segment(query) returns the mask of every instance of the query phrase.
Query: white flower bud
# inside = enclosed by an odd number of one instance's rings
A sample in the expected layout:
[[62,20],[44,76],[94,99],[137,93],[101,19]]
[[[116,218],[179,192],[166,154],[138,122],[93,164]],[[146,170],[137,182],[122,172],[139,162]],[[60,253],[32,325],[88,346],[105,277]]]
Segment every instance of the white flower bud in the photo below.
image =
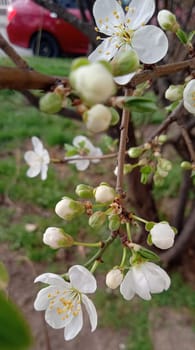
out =
[[170,85],[168,89],[166,90],[165,94],[165,98],[172,102],[182,99],[183,95],[183,91],[184,87],[183,85]]
[[161,222],[154,225],[150,232],[152,243],[157,247],[161,249],[167,249],[173,246],[174,242],[175,235],[174,231],[171,227],[167,222]]
[[52,248],[56,249],[62,247],[69,247],[73,245],[74,241],[72,237],[64,232],[62,229],[55,227],[50,227],[48,228],[47,228],[43,236],[43,241],[44,243]]
[[63,199],[56,204],[55,211],[57,215],[65,220],[72,220],[76,214],[82,214],[84,211],[84,206],[82,203],[75,201],[70,198],[66,197],[63,198]]
[[183,92],[183,94],[184,106],[189,113],[195,114],[195,79],[192,79],[186,86]]
[[121,283],[123,279],[123,274],[120,269],[116,268],[117,269],[114,269],[108,272],[106,276],[106,284],[109,288],[114,289],[116,289]]
[[101,104],[98,104],[94,106],[84,114],[84,120],[86,123],[86,125],[87,129],[91,131],[91,132],[98,133],[103,131],[107,129],[109,126],[111,122],[112,118],[112,114],[109,108]]
[[112,75],[109,71],[103,64],[99,63],[93,63],[93,64],[82,66],[71,73],[70,80],[72,85],[81,97],[85,100],[87,104],[91,105],[104,102],[115,93],[116,87]]
[[176,32],[179,28],[180,27],[176,19],[176,16],[171,12],[167,10],[161,10],[158,14],[157,19],[159,24],[162,29],[171,31],[172,32]]
[[95,198],[96,202],[101,203],[105,203],[112,202],[114,199],[116,194],[113,188],[107,185],[101,184],[103,185],[98,186],[95,190]]

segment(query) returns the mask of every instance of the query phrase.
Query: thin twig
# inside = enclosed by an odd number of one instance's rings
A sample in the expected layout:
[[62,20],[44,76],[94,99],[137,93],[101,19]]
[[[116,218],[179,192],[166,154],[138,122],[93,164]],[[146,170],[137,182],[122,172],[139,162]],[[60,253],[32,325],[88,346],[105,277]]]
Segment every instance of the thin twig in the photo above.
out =
[[27,62],[17,53],[13,47],[9,45],[8,41],[4,38],[2,34],[0,32],[0,49],[2,49],[7,55],[16,65],[22,69],[30,69],[30,68]]
[[178,125],[179,125],[181,129],[181,133],[185,142],[187,148],[192,162],[195,163],[195,153],[191,139],[183,123],[179,120],[178,121]]
[[73,157],[69,157],[62,159],[58,159],[52,158],[51,160],[53,163],[62,164],[73,161],[77,161],[90,160],[96,160],[94,159],[100,160],[114,158],[116,158],[118,154],[117,152],[113,153],[107,154],[100,156],[83,156]]

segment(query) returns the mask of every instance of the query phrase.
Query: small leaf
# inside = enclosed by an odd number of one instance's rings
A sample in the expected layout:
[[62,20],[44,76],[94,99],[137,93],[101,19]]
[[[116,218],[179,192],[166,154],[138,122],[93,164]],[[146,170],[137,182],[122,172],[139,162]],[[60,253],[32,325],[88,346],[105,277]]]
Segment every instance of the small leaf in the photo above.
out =
[[78,155],[78,151],[74,146],[67,144],[65,144],[66,156],[67,157],[71,157],[75,155]]
[[189,44],[192,40],[195,34],[195,30],[191,31],[188,35],[188,42]]
[[9,282],[9,275],[5,266],[1,261],[0,263],[0,290],[2,290],[6,289]]
[[139,251],[137,253],[143,257],[144,258],[151,261],[158,261],[160,260],[159,256],[152,251],[143,247],[141,247]]
[[127,98],[124,104],[125,107],[130,110],[136,112],[153,112],[157,110],[157,107],[153,99],[144,97],[140,97],[132,96]]
[[29,349],[29,348],[32,343],[32,338],[29,327],[18,309],[11,301],[7,299],[3,293],[0,293],[0,346],[0,350],[25,350]]
[[179,29],[178,29],[176,33],[176,34],[178,38],[181,42],[181,43],[186,44],[188,43],[188,36],[187,35],[183,30]]
[[174,111],[178,105],[179,105],[180,101],[174,101],[174,102],[169,105],[170,106],[165,107],[166,111],[170,113]]

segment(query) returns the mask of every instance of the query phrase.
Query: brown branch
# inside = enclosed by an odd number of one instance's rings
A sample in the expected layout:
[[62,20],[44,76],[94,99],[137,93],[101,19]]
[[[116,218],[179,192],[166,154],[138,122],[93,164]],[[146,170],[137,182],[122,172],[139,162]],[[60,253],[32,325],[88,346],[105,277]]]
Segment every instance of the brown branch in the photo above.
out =
[[192,162],[195,163],[195,153],[192,142],[187,130],[186,129],[182,121],[178,120],[177,122],[181,129],[181,133],[184,140],[190,156]]
[[0,34],[0,49],[2,49],[7,55],[16,65],[17,66],[23,69],[28,69],[30,68],[27,62],[19,55],[18,54],[9,44],[5,38],[3,37],[1,33]]

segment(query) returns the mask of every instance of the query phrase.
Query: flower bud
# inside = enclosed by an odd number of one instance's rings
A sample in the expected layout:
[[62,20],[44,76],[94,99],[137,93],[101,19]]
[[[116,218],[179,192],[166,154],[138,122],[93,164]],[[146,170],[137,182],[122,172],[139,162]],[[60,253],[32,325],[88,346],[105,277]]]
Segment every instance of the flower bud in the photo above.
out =
[[187,161],[183,161],[180,165],[182,169],[187,170],[191,170],[192,168],[192,164],[191,163]]
[[177,32],[177,31],[180,27],[176,19],[176,16],[171,12],[167,10],[161,10],[158,14],[157,18],[160,26],[163,30],[168,30],[172,32]]
[[164,144],[166,142],[168,138],[166,134],[161,134],[158,138],[158,143],[160,144]]
[[65,197],[63,199],[56,204],[55,211],[58,216],[68,221],[73,219],[76,215],[81,214],[84,212],[85,208],[83,204],[77,201],[72,200],[71,198]]
[[117,54],[115,55],[113,60],[111,62],[112,69],[114,77],[115,76],[119,76],[127,74],[134,72],[138,69],[140,65],[139,58],[137,54],[134,50],[130,49],[131,50],[126,50],[126,46],[125,49],[123,49],[119,50]]
[[113,214],[109,216],[109,227],[110,231],[117,231],[119,229],[121,222],[119,215],[115,214]]
[[95,189],[94,193],[96,202],[101,203],[105,203],[112,202],[114,199],[116,194],[115,193],[114,189],[108,185],[104,184],[102,184]]
[[91,131],[91,132],[98,133],[106,130],[109,126],[111,122],[112,118],[112,114],[109,108],[101,104],[98,104],[94,106],[84,114],[84,120],[86,124],[87,129]]
[[79,57],[77,58],[72,61],[71,68],[70,67],[71,71],[73,71],[83,66],[89,65],[90,63],[90,61],[86,58],[88,57]]
[[82,184],[78,184],[80,185],[77,185],[75,192],[80,198],[85,199],[93,198],[93,187],[92,187],[88,185]]
[[60,111],[62,107],[62,98],[59,94],[50,92],[49,92],[40,98],[39,103],[39,107],[41,111],[50,114],[54,114]]
[[194,114],[195,116],[195,79],[191,79],[187,84],[183,92],[183,96],[184,104],[185,109],[190,113]]
[[74,244],[74,240],[70,235],[66,234],[63,230],[56,227],[50,227],[48,228],[47,228],[43,236],[43,242],[47,245],[54,249],[60,248],[63,247],[70,247]]
[[183,92],[184,86],[180,84],[181,85],[170,85],[168,89],[166,90],[165,94],[165,98],[172,102],[179,100],[181,100],[183,97]]
[[157,171],[162,177],[165,176],[163,177],[167,176],[168,172],[172,169],[172,164],[169,160],[162,158],[158,158]]
[[120,118],[119,114],[115,108],[111,107],[109,109],[111,113],[112,117],[110,125],[115,126],[113,125],[117,125],[120,119]]
[[150,232],[152,243],[157,247],[161,249],[167,249],[173,246],[174,242],[175,235],[174,231],[171,227],[167,222],[161,222],[154,225]]
[[121,283],[123,279],[123,274],[119,268],[114,268],[116,269],[113,269],[107,273],[106,278],[106,284],[109,288],[114,289],[116,289]]
[[112,75],[106,67],[102,64],[97,62],[89,65],[85,65],[73,71],[70,75],[70,82],[73,87],[85,102],[89,105],[91,105],[104,102],[115,93],[116,87]]
[[[123,175],[126,175],[132,171],[135,167],[134,163],[133,165],[131,164],[124,164],[123,171]],[[114,171],[115,176],[118,176],[118,167],[117,165]]]
[[90,216],[89,221],[89,226],[93,228],[99,228],[105,223],[106,219],[106,215],[105,213],[101,211],[98,211],[94,213]]
[[144,149],[140,147],[132,147],[128,150],[127,154],[128,152],[129,157],[133,158],[137,158],[138,157],[143,153]]

